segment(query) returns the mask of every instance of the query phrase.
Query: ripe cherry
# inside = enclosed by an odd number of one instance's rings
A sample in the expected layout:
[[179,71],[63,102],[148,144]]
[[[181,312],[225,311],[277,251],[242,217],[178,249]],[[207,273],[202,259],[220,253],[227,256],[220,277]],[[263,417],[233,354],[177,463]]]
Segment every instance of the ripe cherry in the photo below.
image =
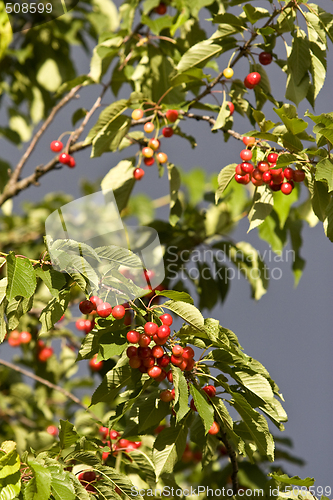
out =
[[46,432],[51,435],[54,436],[58,436],[59,432],[58,428],[57,427],[53,425],[49,425],[46,429]]
[[187,360],[187,364],[186,371],[192,371],[194,367],[195,363],[194,359],[191,358]]
[[220,425],[218,423],[214,421],[211,427],[208,432],[209,434],[214,435],[218,434],[218,433],[220,429]]
[[172,137],[174,133],[173,128],[169,127],[164,127],[162,130],[162,135],[166,138]]
[[242,175],[235,174],[235,179],[237,183],[245,185],[249,183],[250,181],[250,175],[248,174],[241,176]]
[[173,355],[178,356],[176,357],[182,356],[183,352],[183,348],[182,346],[177,344],[173,346],[172,351]]
[[90,333],[93,329],[95,325],[95,322],[96,321],[87,319],[88,320],[84,320],[84,330],[86,334]]
[[178,367],[182,364],[183,360],[183,357],[181,356],[175,356],[173,353],[171,357],[171,362],[174,366],[178,366]]
[[98,431],[102,439],[106,439],[107,438],[109,434],[109,430],[108,427],[102,426],[101,426]]
[[243,142],[245,146],[250,146],[254,144],[255,142],[255,137],[248,136],[244,136],[242,139]]
[[257,187],[262,185],[263,184],[263,180],[261,179],[256,179],[253,177],[251,177],[251,181],[253,184],[253,185]]
[[161,376],[162,372],[162,369],[158,366],[154,366],[150,368],[148,368],[147,373],[149,376],[150,377],[156,379]]
[[140,347],[148,347],[151,341],[151,337],[145,334],[141,334],[138,342]]
[[131,358],[135,356],[138,356],[138,348],[134,346],[129,346],[126,351],[126,353],[129,359],[130,358]]
[[38,354],[38,359],[39,361],[44,363],[45,362],[52,356],[54,352],[52,348],[50,347],[45,347],[41,349]]
[[144,170],[141,168],[136,168],[133,173],[133,178],[134,176],[135,180],[140,180],[145,174]]
[[112,308],[110,304],[106,302],[102,302],[104,303],[98,305],[97,308],[97,313],[100,317],[105,318],[106,318],[111,315],[112,311]]
[[167,162],[168,161],[168,157],[165,153],[161,152],[157,153],[156,157],[159,163],[163,164]]
[[148,356],[150,357],[144,358],[142,360],[143,366],[147,368],[149,368],[155,365],[155,358],[152,356]]
[[240,164],[241,169],[244,173],[248,173],[250,174],[254,171],[254,167],[251,163],[247,162],[244,162]]
[[95,481],[96,477],[96,473],[93,471],[88,471],[84,472],[81,479],[86,482],[90,483],[94,481]]
[[216,389],[215,387],[211,385],[208,385],[202,388],[202,390],[211,398],[216,396]]
[[288,167],[284,169],[284,177],[288,180],[292,180],[293,178],[293,174],[294,170],[292,168]]
[[148,347],[142,347],[140,346],[137,351],[137,354],[140,359],[147,358],[153,355],[152,353],[152,349],[151,349]]
[[174,399],[171,391],[167,389],[168,390],[165,390],[160,393],[160,397],[161,401],[166,402],[168,403]]
[[162,338],[162,339],[157,336],[157,334],[156,334],[152,337],[154,341],[157,345],[162,345],[166,344],[166,343],[168,339],[168,337]]
[[305,172],[302,170],[294,170],[293,175],[293,180],[296,182],[303,182],[305,178]]
[[257,72],[252,72],[247,75],[244,81],[244,83],[245,87],[251,89],[253,88],[260,83],[261,77],[261,75]]
[[[274,184],[281,184],[284,180],[284,176],[282,172],[280,173],[279,174],[274,176],[272,175],[272,179]],[[272,174],[272,170],[271,173]]]
[[163,314],[158,318],[162,321],[163,325],[169,326],[170,327],[173,322],[173,319],[171,315],[167,313]]
[[258,161],[257,167],[262,173],[269,170],[269,165],[268,163],[264,161],[260,161],[259,163]]
[[94,304],[89,300],[83,300],[85,301],[81,301],[79,305],[79,309],[82,314],[90,314],[95,308]]
[[159,149],[160,145],[160,141],[158,139],[154,138],[152,139],[150,139],[149,144],[148,142],[149,147],[155,151]]
[[261,181],[262,179],[262,174],[258,168],[255,168],[252,173],[252,178],[256,180]]
[[19,339],[21,344],[26,344],[30,343],[32,337],[30,332],[24,331],[22,331],[19,335]]
[[165,380],[166,376],[166,372],[162,369],[161,368],[161,373],[156,379],[157,382],[161,382]]
[[59,162],[63,164],[69,165],[70,159],[71,158],[69,154],[65,153],[61,153],[63,154],[59,155]]
[[177,110],[167,110],[166,114],[165,115],[168,121],[172,123],[174,123],[178,118],[179,114]]
[[264,173],[263,171],[262,178],[263,182],[267,184],[272,180],[272,176],[270,171],[265,171]]
[[134,356],[129,359],[129,363],[130,367],[135,369],[140,367],[142,362],[140,358],[138,356]]
[[63,148],[63,143],[61,141],[55,140],[56,141],[52,141],[50,145],[50,149],[54,152],[60,152]]
[[153,157],[151,158],[144,158],[144,160],[143,160],[145,165],[147,166],[151,166],[153,165],[155,161]]
[[154,124],[152,122],[148,122],[146,123],[145,123],[144,127],[144,131],[147,133],[152,133],[155,128]]
[[152,322],[147,322],[144,326],[144,330],[146,334],[151,336],[157,333],[158,329],[158,325],[156,323]]
[[157,345],[155,345],[152,349],[152,354],[154,358],[162,358],[164,355],[164,351],[162,347]]
[[271,53],[267,52],[261,52],[259,55],[259,62],[263,65],[267,65],[271,63],[273,58]]
[[91,296],[89,300],[91,301],[94,306],[95,310],[99,304],[103,303],[103,300],[96,296]]
[[75,324],[76,328],[80,331],[84,331],[85,329],[85,320],[83,319],[79,319],[81,320],[77,320]]
[[278,154],[276,153],[270,153],[267,157],[267,161],[272,164],[272,163],[276,163],[276,162],[278,158]]
[[116,440],[120,435],[120,433],[115,430],[111,430],[110,432],[110,436],[111,440]]
[[238,164],[235,168],[235,173],[240,176],[242,176],[246,175],[246,172],[242,170],[241,165],[242,164]]
[[232,68],[228,67],[223,70],[223,76],[228,79],[232,78],[232,77],[234,74],[234,70]]
[[197,408],[196,407],[193,398],[190,403],[190,407],[193,411],[197,412]]
[[251,150],[245,149],[243,149],[240,153],[240,158],[244,161],[249,161],[251,160],[253,155]]
[[142,154],[145,158],[149,158],[153,157],[154,154],[154,150],[152,148],[148,147],[144,147],[142,150]]
[[271,189],[271,190],[275,192],[280,190],[281,188],[281,184],[275,184],[273,180],[271,180],[269,184],[269,186]]
[[102,360],[98,361],[97,360],[97,354],[95,354],[92,359],[89,360],[89,366],[91,370],[91,371],[95,372],[99,372],[103,367],[103,363],[104,364]]
[[182,359],[184,360],[182,362],[179,366],[179,368],[182,370],[180,371],[185,371],[187,368],[187,360]]
[[293,188],[291,184],[289,182],[285,182],[281,184],[281,190],[283,194],[288,195],[292,192]]
[[154,12],[160,15],[164,15],[167,11],[167,7],[165,3],[164,2],[160,2],[160,3],[156,8],[155,6]]
[[131,115],[133,120],[138,120],[142,118],[144,114],[143,110],[139,109],[135,109],[132,113],[132,115]]
[[230,114],[230,116],[232,116],[234,112],[235,108],[234,104],[232,102],[228,101],[226,103],[229,108]]
[[76,162],[74,158],[75,157],[70,156],[69,158],[68,167],[70,168],[74,168],[76,166]]
[[173,375],[171,369],[169,372],[168,370],[167,377],[168,381],[171,383],[173,383]]
[[164,339],[168,338],[170,334],[170,327],[166,325],[163,325],[158,328],[157,335],[158,338],[163,340]]
[[134,330],[130,330],[127,334],[126,337],[128,342],[134,344],[139,342],[140,336],[139,332],[138,332]]
[[193,359],[194,355],[195,355],[194,350],[189,346],[185,346],[183,350],[183,354],[182,354],[184,359],[189,360],[189,359]]
[[157,364],[161,367],[163,368],[169,365],[170,361],[170,357],[166,354],[163,355],[163,356],[157,359]]
[[123,305],[116,305],[112,310],[112,315],[115,319],[119,320],[123,318],[125,315],[125,309]]

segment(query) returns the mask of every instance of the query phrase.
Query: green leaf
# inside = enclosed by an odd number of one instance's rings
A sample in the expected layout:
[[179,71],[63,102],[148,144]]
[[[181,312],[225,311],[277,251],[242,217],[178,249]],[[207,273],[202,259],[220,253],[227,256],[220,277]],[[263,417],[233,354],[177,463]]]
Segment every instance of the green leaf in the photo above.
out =
[[163,429],[161,433],[157,437],[154,443],[153,452],[153,459],[155,466],[156,479],[158,480],[163,473],[173,473],[175,464],[180,460],[185,449],[188,430],[186,421],[178,423],[175,427],[170,427]]
[[314,96],[315,100],[318,95],[324,84],[326,76],[326,53],[321,50],[316,43],[311,43],[310,46],[311,48],[310,53],[311,59],[311,63],[310,72],[311,72],[314,89]]
[[289,196],[284,195],[280,190],[274,194],[274,210],[278,215],[280,223],[280,228],[283,229],[290,212],[291,207],[298,199],[298,189],[293,189]]
[[60,292],[58,297],[54,297],[47,305],[43,310],[40,316],[39,320],[42,325],[40,332],[40,336],[48,333],[64,314],[67,308],[70,298],[70,292],[67,290],[63,290],[65,291]]
[[313,486],[314,482],[315,482],[314,478],[310,478],[308,477],[304,479],[302,479],[298,476],[289,477],[287,474],[271,473],[269,473],[268,476],[271,477],[277,481],[284,484],[288,484],[296,486],[301,486],[308,487]]
[[211,58],[216,57],[223,52],[223,48],[219,45],[215,44],[210,40],[204,40],[192,46],[181,58],[176,68],[179,73],[186,71],[197,66],[203,67]]
[[120,212],[126,207],[131,193],[134,186],[135,182],[133,175],[134,167],[134,158],[130,159],[122,160],[106,174],[101,183],[101,185],[103,192],[107,191],[112,189],[115,197],[118,208]]
[[237,165],[238,164],[234,163],[228,165],[221,170],[218,176],[218,188],[215,195],[215,202],[217,203],[226,188],[234,177],[235,173],[235,169]]
[[64,274],[60,272],[55,270],[50,266],[44,265],[42,268],[38,266],[35,270],[37,277],[41,278],[50,291],[54,297],[59,297],[59,293],[62,288],[66,285],[66,279]]
[[159,35],[162,30],[169,28],[173,25],[173,17],[172,17],[168,15],[160,16],[156,19],[152,20],[148,15],[143,14],[141,18],[141,22],[145,25],[151,30],[153,34],[158,35]]
[[27,298],[33,295],[36,288],[36,276],[31,262],[26,258],[16,257],[14,252],[10,252],[7,258],[7,276],[8,280],[6,296],[9,301],[17,296],[21,296]]
[[194,403],[200,417],[204,425],[205,430],[205,434],[207,434],[213,424],[214,420],[214,411],[213,406],[209,403],[207,399],[194,384],[190,384],[190,392],[193,397]]
[[170,187],[170,210],[169,221],[172,226],[175,226],[181,216],[182,212],[182,206],[179,199],[178,194],[181,184],[181,178],[178,169],[172,164],[168,164],[168,175]]
[[312,204],[313,210],[315,214],[319,219],[319,220],[323,222],[326,216],[326,209],[328,204],[330,200],[330,196],[328,192],[328,186],[322,182],[315,180],[313,184]]
[[287,236],[285,228],[281,229],[281,223],[277,214],[274,209],[270,214],[259,227],[258,230],[259,237],[264,240],[270,245],[272,249],[276,254],[280,255],[283,249],[286,242]]
[[6,295],[7,283],[7,277],[0,279],[0,303],[1,305]]
[[333,189],[333,160],[327,158],[322,160],[318,163],[316,167],[315,178],[318,182],[319,181],[323,180],[327,182],[328,188],[328,192],[331,192]]
[[274,202],[272,193],[270,189],[266,185],[257,187],[255,193],[252,206],[249,213],[248,218],[250,222],[248,232],[261,224],[270,213],[272,211]]
[[328,238],[333,242],[333,199],[331,196],[331,199],[325,211],[326,211],[326,216],[323,224],[325,233]]
[[24,500],[49,500],[51,493],[51,475],[49,471],[42,462],[40,463],[33,459],[29,459],[27,463],[32,470],[34,476],[29,482],[26,486],[24,493]]
[[63,470],[62,470],[60,466],[52,466],[48,465],[48,469],[51,473],[51,487],[52,493],[55,499],[56,500],[76,500],[75,490],[70,477],[69,473]]
[[5,302],[2,302],[0,305],[0,343],[3,342],[6,336],[7,331],[5,317]]
[[[122,387],[132,382],[132,370],[125,359],[126,363],[123,367],[118,362],[116,366],[111,370],[107,373],[102,382],[95,391],[92,396],[92,400],[91,404],[94,405],[100,402],[105,401],[109,401],[116,397],[120,391]],[[124,362],[122,358],[120,362]]]
[[169,405],[156,398],[156,393],[154,393],[145,398],[139,402],[138,407],[139,411],[138,418],[139,425],[138,432],[141,433],[145,431],[150,428],[158,426],[161,421],[170,413],[170,409]]
[[247,18],[251,23],[251,24],[255,24],[257,21],[270,15],[268,10],[258,7],[254,7],[250,4],[246,4],[243,8]]
[[303,120],[297,117],[296,110],[294,106],[288,104],[284,104],[281,108],[273,108],[274,110],[282,120],[286,127],[287,127],[288,131],[295,135],[302,132],[307,128],[308,124]]
[[194,305],[181,301],[169,300],[163,304],[163,308],[166,308],[172,311],[188,323],[200,331],[204,326],[204,319],[202,315],[198,309]]
[[292,49],[290,54],[288,58],[288,70],[292,73],[294,82],[296,86],[299,86],[302,80],[306,74],[311,64],[311,60],[309,46],[309,42],[305,35],[305,33],[300,30],[297,30],[293,38]]
[[177,367],[171,365],[172,372],[173,376],[173,382],[175,390],[174,410],[176,411],[176,417],[177,423],[187,414],[189,410],[188,401],[188,390],[187,383],[182,371]]
[[88,145],[94,143],[106,133],[107,133],[109,127],[115,119],[119,117],[122,113],[128,109],[129,102],[124,99],[120,99],[122,100],[115,101],[102,111],[96,123],[93,127],[89,132],[85,140],[84,144]]
[[99,338],[100,353],[98,357],[98,360],[102,359],[107,360],[112,357],[120,355],[127,347],[128,345],[124,336],[120,336],[121,331],[116,331],[112,332],[108,331]]
[[175,301],[180,301],[188,303],[193,305],[193,303],[194,303],[192,298],[189,294],[185,292],[181,292],[174,290],[164,290],[162,291],[156,290],[155,293],[157,295],[163,296],[171,299]]
[[307,73],[305,75],[298,85],[296,85],[293,74],[289,74],[287,80],[285,97],[293,102],[298,106],[298,105],[307,95],[310,83],[310,79]]
[[66,82],[61,85],[59,85],[61,86],[55,90],[57,90],[56,95],[58,97],[64,93],[66,93],[78,85],[86,86],[91,84],[95,82],[88,76],[86,75],[80,75],[74,79]]
[[[111,467],[105,466],[96,466],[95,469],[100,473],[101,477],[101,483],[107,486],[105,493],[109,492],[111,487],[116,488],[116,487],[120,490],[121,494],[126,496],[126,498],[132,498],[134,486],[128,476],[119,472],[115,469]],[[136,494],[135,497],[139,500],[144,500],[140,494]]]
[[230,111],[227,105],[227,102],[224,94],[223,102],[218,115],[215,123],[212,129],[211,128],[212,131],[217,130],[223,128],[227,120],[230,116]]
[[60,445],[61,449],[65,449],[76,443],[79,439],[80,437],[74,428],[74,425],[68,421],[60,420],[60,428],[59,435]]

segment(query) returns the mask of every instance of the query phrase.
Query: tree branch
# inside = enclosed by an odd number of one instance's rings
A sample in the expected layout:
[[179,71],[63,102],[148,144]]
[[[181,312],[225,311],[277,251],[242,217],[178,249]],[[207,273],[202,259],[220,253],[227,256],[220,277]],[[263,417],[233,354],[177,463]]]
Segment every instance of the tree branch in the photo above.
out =
[[[189,112],[181,112],[182,115],[188,118],[194,119],[198,121],[203,120],[203,121],[207,121],[210,125],[214,126],[216,122],[216,120],[212,117],[196,114]],[[222,132],[226,132],[227,133],[231,136],[238,140],[242,140],[243,139],[243,135],[231,129],[226,130],[222,128]]]
[[221,438],[217,435],[216,437],[223,443],[226,448],[232,467],[232,473],[231,475],[233,491],[234,495],[236,495],[238,491],[239,487],[238,478],[238,467],[237,456],[235,451],[228,440],[226,432],[223,429],[221,425],[220,430]]

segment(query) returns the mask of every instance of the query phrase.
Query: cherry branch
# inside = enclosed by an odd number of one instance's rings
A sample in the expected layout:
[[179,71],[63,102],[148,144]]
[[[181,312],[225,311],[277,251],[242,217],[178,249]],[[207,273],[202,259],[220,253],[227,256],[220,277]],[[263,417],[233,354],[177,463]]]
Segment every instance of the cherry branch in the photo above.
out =
[[66,397],[71,400],[75,403],[83,408],[90,413],[92,417],[98,421],[101,420],[83,403],[82,403],[80,399],[76,397],[76,396],[60,386],[53,383],[43,378],[38,376],[33,373],[10,362],[0,359],[0,365],[3,365],[32,379],[48,387],[61,393]]
[[220,438],[218,434],[216,437],[223,443],[226,448],[232,467],[232,472],[231,477],[234,495],[236,495],[238,491],[239,486],[238,477],[238,465],[237,456],[235,451],[228,440],[226,432],[223,429],[221,425],[220,427],[220,432],[221,436]]

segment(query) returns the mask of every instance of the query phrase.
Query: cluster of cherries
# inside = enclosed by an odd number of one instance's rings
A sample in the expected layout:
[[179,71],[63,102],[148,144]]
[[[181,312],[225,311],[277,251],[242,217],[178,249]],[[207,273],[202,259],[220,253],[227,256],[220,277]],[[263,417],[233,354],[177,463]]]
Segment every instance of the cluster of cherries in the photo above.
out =
[[[202,388],[202,389],[206,394],[208,397],[208,399],[212,398],[216,396],[216,389],[215,387],[211,385],[207,385]],[[208,432],[209,434],[214,435],[218,434],[220,430],[220,426],[215,420]],[[197,412],[197,408],[196,407],[193,398],[190,403],[190,407],[193,411]]]
[[[265,161],[259,161],[256,167],[249,161],[252,159],[252,151],[249,149],[244,149],[240,152],[240,156],[243,162],[237,165],[235,169],[235,180],[240,184],[247,185],[250,181],[256,186],[260,186],[264,184],[268,185],[273,192],[281,190],[283,194],[288,195],[293,191],[295,182],[303,182],[305,178],[305,172],[302,170],[295,170],[289,167],[283,168],[276,168],[276,164],[278,157],[278,153],[269,153]],[[252,146],[255,142],[255,137],[243,137],[243,143],[247,146]]]
[[[113,456],[117,456],[118,452],[122,451],[126,453],[130,453],[132,451],[141,447],[143,442],[139,441],[132,441],[122,438],[120,433],[115,430],[110,430],[106,427],[102,426],[99,429],[99,433],[103,441],[109,446]],[[103,452],[102,457],[103,461],[106,461],[110,455],[110,452]],[[115,443],[111,443],[112,441],[116,441]]]
[[[160,148],[160,140],[156,137],[148,140],[148,145],[142,148],[141,152],[144,164],[149,167],[153,165],[156,159],[157,162],[162,165],[168,162],[168,156],[164,152],[158,151]],[[165,116],[169,123],[174,123],[178,118],[179,114],[177,110],[166,110]],[[174,133],[173,127],[167,126],[162,129],[162,136],[169,139]],[[132,120],[140,120],[144,115],[144,111],[138,108],[133,110],[132,115]],[[136,180],[140,180],[145,175],[145,171],[140,167],[138,167],[134,170],[133,175]],[[144,130],[147,134],[151,133],[155,130],[155,126],[153,122],[146,122],[144,125]]]
[[[30,343],[32,339],[31,333],[27,331],[23,331],[19,332],[18,330],[14,330],[9,333],[8,338],[8,344],[12,347],[18,347],[21,345],[25,345]],[[47,346],[42,340],[38,340],[37,345],[37,359],[42,363],[46,363],[47,360],[53,355],[54,351],[52,347]]]
[[160,2],[160,4],[156,7],[154,8],[154,12],[159,15],[163,15],[166,14],[167,10],[167,6],[164,2]]
[[[58,158],[59,162],[66,165],[70,168],[74,168],[76,165],[75,158],[67,153],[61,153]],[[63,147],[63,143],[59,140],[55,140],[51,142],[50,147],[51,151],[56,152],[58,152],[62,151]]]

